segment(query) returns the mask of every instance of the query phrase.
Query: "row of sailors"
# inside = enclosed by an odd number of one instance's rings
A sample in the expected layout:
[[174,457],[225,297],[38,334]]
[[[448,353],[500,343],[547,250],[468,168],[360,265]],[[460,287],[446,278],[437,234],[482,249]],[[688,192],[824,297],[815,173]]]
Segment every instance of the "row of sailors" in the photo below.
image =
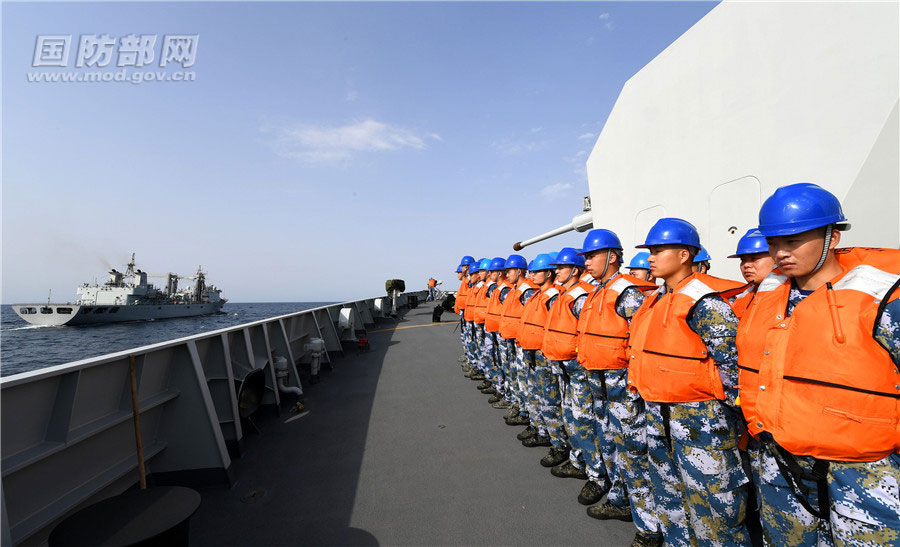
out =
[[651,228],[642,246],[650,253],[631,261],[629,274],[622,273],[623,249],[616,234],[603,228],[589,231],[581,249],[565,248],[554,254],[539,254],[529,266],[521,255],[476,261],[465,256],[457,270],[462,281],[457,295],[467,376],[479,381],[496,408],[507,408],[507,424],[529,426],[517,436],[525,445],[550,447],[541,461],[555,476],[586,479],[578,499],[594,518],[633,521],[637,529],[633,545],[750,545],[746,507],[753,487],[765,545],[900,545],[900,250],[838,247],[841,232],[850,229],[837,198],[817,185],[802,183],[779,188],[761,207],[758,227],[741,238],[736,252],[746,284],[706,275],[698,232],[688,221],[664,217]]

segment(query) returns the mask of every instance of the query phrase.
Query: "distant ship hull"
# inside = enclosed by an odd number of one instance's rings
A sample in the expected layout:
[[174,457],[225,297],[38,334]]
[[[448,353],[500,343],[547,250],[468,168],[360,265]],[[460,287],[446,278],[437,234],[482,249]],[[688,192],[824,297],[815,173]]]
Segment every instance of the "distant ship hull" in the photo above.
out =
[[80,325],[155,319],[165,319],[213,314],[221,310],[226,301],[222,300],[216,302],[184,304],[147,304],[123,306],[66,304],[15,304],[11,306],[19,317],[31,324],[42,326]]

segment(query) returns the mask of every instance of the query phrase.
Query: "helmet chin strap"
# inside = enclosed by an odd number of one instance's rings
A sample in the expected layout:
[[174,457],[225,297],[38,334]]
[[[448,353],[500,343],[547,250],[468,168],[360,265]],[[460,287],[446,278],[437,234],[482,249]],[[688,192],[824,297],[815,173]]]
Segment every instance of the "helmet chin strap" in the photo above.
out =
[[830,245],[831,240],[833,231],[832,228],[833,225],[829,224],[826,227],[825,239],[821,256],[817,264],[812,271],[811,274],[815,273],[824,265]]
[[599,277],[597,281],[601,281],[605,276],[608,270],[610,262],[611,254],[611,249],[607,249],[607,253],[605,266],[603,271]]

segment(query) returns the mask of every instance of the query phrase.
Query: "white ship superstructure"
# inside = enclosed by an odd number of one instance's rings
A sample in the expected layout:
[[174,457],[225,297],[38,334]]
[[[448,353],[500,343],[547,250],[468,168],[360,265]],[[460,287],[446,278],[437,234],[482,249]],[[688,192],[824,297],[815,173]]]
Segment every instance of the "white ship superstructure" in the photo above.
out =
[[[13,309],[22,318],[32,324],[45,326],[68,325],[182,317],[210,314],[219,311],[227,300],[220,297],[221,291],[214,286],[206,284],[205,275],[200,268],[194,276],[179,276],[173,273],[161,275],[151,275],[135,267],[134,253],[124,273],[112,268],[106,282],[102,284],[84,284],[76,289],[79,298],[75,303],[55,304],[49,302],[45,304],[13,304]],[[149,277],[164,277],[167,285],[162,290],[147,281]],[[190,286],[179,290],[178,285],[179,278],[193,281]]]

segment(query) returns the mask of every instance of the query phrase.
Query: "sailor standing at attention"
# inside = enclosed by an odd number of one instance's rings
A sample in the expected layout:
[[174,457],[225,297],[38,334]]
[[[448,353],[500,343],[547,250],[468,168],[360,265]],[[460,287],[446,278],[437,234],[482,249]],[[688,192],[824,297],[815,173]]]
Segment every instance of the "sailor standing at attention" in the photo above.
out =
[[481,392],[493,395],[489,400],[494,408],[509,408],[510,405],[506,402],[506,379],[504,367],[505,355],[498,336],[500,315],[503,301],[510,288],[505,281],[505,259],[501,257],[495,257],[491,262],[488,269],[489,285],[486,294],[487,305],[485,309],[485,349],[484,358],[486,363],[492,371],[492,385]]
[[601,454],[612,485],[604,503],[587,508],[588,516],[600,519],[633,520],[638,530],[632,546],[654,546],[662,543],[648,473],[645,406],[642,398],[627,387],[628,358],[627,351],[631,318],[644,301],[643,291],[657,289],[654,283],[618,272],[623,260],[622,246],[617,235],[610,230],[596,229],[587,233],[583,247],[587,271],[600,283],[589,295],[578,321],[577,360],[587,371],[599,425],[597,433],[600,439]]
[[473,257],[466,255],[461,259],[458,269],[457,267],[458,276],[461,282],[455,298],[454,309],[455,313],[460,316],[460,336],[463,349],[463,353],[459,359],[463,364],[463,369],[468,373],[470,368],[466,354],[469,332],[465,320],[464,314],[466,299],[469,289],[469,267],[474,261]]
[[[761,205],[758,225],[778,268],[761,283],[739,326],[740,402],[751,433],[764,445],[756,463],[766,472],[760,485],[762,521],[767,542],[812,545],[828,542],[826,520],[837,545],[900,545],[900,370],[900,252],[896,249],[836,248],[847,225],[838,198],[815,184],[802,183],[781,187]],[[773,462],[782,479],[773,478]]]
[[740,319],[755,297],[757,289],[763,280],[774,269],[774,260],[770,257],[765,237],[756,229],[751,229],[739,240],[735,254],[727,256],[730,258],[739,258],[742,276],[749,284],[745,290],[737,295],[731,306]]
[[527,380],[527,368],[523,368],[519,349],[516,344],[521,318],[525,303],[534,294],[537,287],[525,278],[527,268],[525,258],[517,254],[512,254],[506,260],[506,281],[512,288],[506,295],[501,309],[498,333],[508,357],[508,394],[511,407],[504,417],[507,423],[514,421],[516,425],[528,425],[527,432],[520,440],[535,434],[537,430],[530,425],[530,414],[526,400]]
[[483,281],[486,271],[481,268],[485,265],[486,259],[480,259],[469,266],[470,278],[469,290],[467,296],[464,317],[468,325],[469,337],[467,351],[469,362],[472,372],[465,375],[471,379],[476,381],[485,379],[481,357],[481,340],[483,336],[475,320],[477,302],[484,285]]
[[678,546],[751,545],[745,522],[748,478],[742,467],[738,447],[743,421],[734,405],[737,394],[737,354],[734,340],[738,320],[725,298],[731,296],[728,291],[739,292],[743,285],[692,271],[693,259],[700,249],[699,235],[693,225],[682,219],[662,218],[651,228],[642,247],[649,248],[651,272],[666,283],[646,298],[631,320],[629,386],[640,394],[647,406],[648,449],[650,476],[657,514],[666,544]]
[[579,502],[586,505],[597,502],[610,488],[610,481],[600,453],[600,442],[597,434],[598,424],[594,409],[594,401],[587,372],[577,361],[577,322],[587,296],[595,288],[596,282],[590,274],[584,274],[584,259],[575,248],[565,247],[559,252],[555,261],[560,294],[551,301],[542,345],[542,349],[559,381],[564,424],[571,448],[568,461],[554,467],[551,471],[554,476],[564,478],[568,477],[587,480],[578,497]]
[[555,268],[550,264],[553,260],[550,254],[542,253],[535,258],[532,268],[532,280],[539,288],[538,292],[527,301],[523,312],[517,341],[522,350],[523,359],[530,372],[529,377],[532,414],[532,424],[538,430],[536,435],[522,439],[522,445],[529,447],[550,447],[548,454],[543,457],[540,462],[543,467],[553,467],[567,460],[570,449],[561,414],[561,395],[558,382],[541,350],[550,300],[559,294],[559,287],[555,282]]

